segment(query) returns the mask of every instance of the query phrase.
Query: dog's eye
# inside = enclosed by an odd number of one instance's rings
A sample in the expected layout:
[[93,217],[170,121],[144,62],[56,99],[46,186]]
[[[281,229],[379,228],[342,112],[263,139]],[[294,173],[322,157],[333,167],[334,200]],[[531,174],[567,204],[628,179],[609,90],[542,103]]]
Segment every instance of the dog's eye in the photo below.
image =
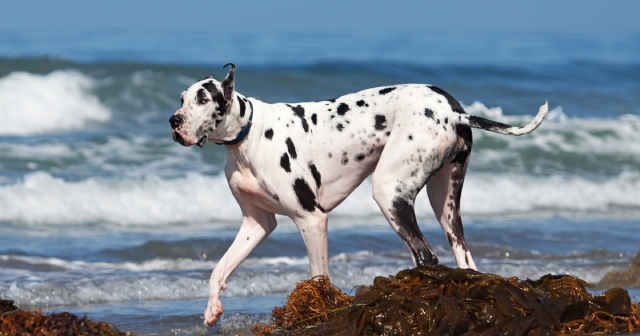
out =
[[201,98],[203,99],[200,99],[199,104],[203,105],[207,103],[209,100],[205,98]]

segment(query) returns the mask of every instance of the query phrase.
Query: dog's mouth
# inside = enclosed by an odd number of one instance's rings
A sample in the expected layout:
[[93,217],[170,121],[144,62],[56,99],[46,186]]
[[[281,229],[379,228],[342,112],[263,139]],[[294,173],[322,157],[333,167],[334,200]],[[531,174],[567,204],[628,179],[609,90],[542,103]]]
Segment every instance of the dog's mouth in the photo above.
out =
[[194,139],[186,138],[179,132],[175,130],[173,130],[172,135],[174,141],[179,143],[181,145],[187,147],[189,147],[195,144],[201,148],[204,146],[208,139],[208,135],[206,134],[200,137],[198,141],[196,143]]
[[203,147],[207,140],[208,136],[207,134],[206,134],[201,137],[200,138],[196,144],[198,146],[201,148]]
[[182,135],[178,132],[174,130],[173,130],[172,134],[173,138],[174,141],[179,143],[181,145],[187,147],[191,146],[192,144],[187,142]]

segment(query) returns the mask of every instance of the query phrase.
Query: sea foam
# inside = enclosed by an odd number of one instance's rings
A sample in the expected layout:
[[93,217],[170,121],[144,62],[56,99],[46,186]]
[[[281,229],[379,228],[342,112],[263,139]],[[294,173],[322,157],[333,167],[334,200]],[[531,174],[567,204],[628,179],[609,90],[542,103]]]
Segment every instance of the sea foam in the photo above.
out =
[[0,135],[25,135],[64,131],[82,128],[90,122],[102,122],[110,119],[111,113],[90,91],[95,84],[93,79],[76,71],[64,70],[58,70],[45,75],[41,75],[23,72],[14,72],[0,79],[0,117],[2,121],[0,125]]
[[[182,178],[168,179],[151,175],[139,178],[106,179],[94,178],[78,181],[66,181],[41,171],[26,175],[24,179],[13,184],[0,186],[0,221],[23,223],[60,224],[111,223],[122,225],[160,225],[173,223],[204,222],[216,223],[222,220],[241,220],[241,212],[228,187],[226,179],[222,173],[211,176],[193,172]],[[584,177],[555,175],[541,177],[519,174],[469,173],[466,179],[461,201],[463,215],[520,215],[529,219],[538,215],[559,214],[601,213],[610,215],[617,210],[640,212],[640,198],[636,197],[640,186],[640,172],[627,171],[607,179],[593,180]],[[341,216],[367,218],[374,216],[381,217],[379,208],[371,196],[371,182],[368,178],[340,205],[331,214]],[[417,196],[415,208],[418,217],[433,219],[433,213],[424,190]]]

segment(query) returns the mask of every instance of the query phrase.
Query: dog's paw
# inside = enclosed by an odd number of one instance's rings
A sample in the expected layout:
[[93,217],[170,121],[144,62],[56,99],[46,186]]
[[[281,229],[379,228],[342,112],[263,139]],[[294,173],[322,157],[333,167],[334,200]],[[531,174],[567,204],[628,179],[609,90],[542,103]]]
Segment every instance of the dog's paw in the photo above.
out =
[[214,300],[216,301],[210,300],[204,314],[204,325],[211,327],[216,325],[220,317],[224,312],[222,304],[219,300]]

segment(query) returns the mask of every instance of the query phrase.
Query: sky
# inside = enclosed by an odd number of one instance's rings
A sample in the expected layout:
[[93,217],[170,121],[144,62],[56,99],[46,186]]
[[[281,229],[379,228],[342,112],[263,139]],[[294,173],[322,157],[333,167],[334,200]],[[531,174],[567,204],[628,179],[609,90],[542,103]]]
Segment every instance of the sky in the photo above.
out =
[[506,0],[486,1],[396,1],[372,0],[364,1],[334,0],[309,1],[301,0],[235,0],[231,1],[155,0],[111,0],[107,1],[65,0],[58,1],[42,0],[5,1],[0,12],[0,31],[22,31],[52,29],[100,29],[109,28],[139,31],[195,31],[232,31],[243,33],[324,32],[338,33],[423,32],[522,32],[606,34],[611,33],[640,33],[640,0],[547,0],[525,1]]

